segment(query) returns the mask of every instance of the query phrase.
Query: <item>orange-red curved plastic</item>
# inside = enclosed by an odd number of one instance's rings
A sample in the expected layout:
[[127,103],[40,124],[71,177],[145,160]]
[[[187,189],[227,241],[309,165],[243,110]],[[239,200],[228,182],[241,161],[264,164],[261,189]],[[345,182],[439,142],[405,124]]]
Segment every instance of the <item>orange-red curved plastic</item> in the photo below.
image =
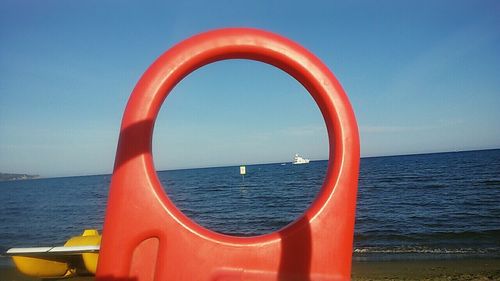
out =
[[[303,47],[281,36],[261,30],[241,28],[230,28],[206,32],[192,37],[173,47],[158,58],[144,74],[133,91],[123,117],[105,220],[96,280],[199,280],[350,280],[350,275],[359,161],[359,139],[356,121],[347,96],[334,76],[322,62]],[[279,231],[255,237],[237,237],[220,234],[200,226],[188,218],[177,208],[164,191],[155,171],[152,154],[152,135],[155,120],[164,99],[176,84],[187,75],[203,65],[226,59],[245,59],[256,60],[276,66],[292,76],[304,86],[314,98],[324,117],[329,137],[329,162],[324,183],[316,199],[300,218]]]

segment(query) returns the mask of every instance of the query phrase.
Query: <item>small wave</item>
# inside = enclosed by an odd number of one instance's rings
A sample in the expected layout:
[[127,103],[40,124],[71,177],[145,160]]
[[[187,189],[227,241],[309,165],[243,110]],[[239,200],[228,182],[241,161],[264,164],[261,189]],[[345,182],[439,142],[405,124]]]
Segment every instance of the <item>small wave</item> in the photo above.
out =
[[490,179],[492,180],[487,180],[481,181],[478,183],[483,184],[487,186],[500,186],[500,179]]
[[449,187],[449,185],[442,183],[432,183],[430,184],[424,185],[424,188],[444,188]]
[[362,241],[377,240],[381,239],[393,241],[460,241],[464,239],[497,239],[500,235],[500,229],[492,229],[494,230],[474,231],[441,232],[417,233],[389,233],[381,230],[373,231],[367,231],[363,233],[355,233],[355,241]]
[[355,248],[353,253],[360,254],[444,254],[448,255],[452,254],[483,254],[498,253],[500,249],[498,248],[440,248],[418,247],[397,247],[393,248],[371,247],[365,247],[361,248]]

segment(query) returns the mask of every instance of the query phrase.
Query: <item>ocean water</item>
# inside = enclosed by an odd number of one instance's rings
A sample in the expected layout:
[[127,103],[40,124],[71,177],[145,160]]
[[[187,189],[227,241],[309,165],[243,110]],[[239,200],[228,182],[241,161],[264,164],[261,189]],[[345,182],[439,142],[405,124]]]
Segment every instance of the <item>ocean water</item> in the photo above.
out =
[[[393,259],[477,257],[500,257],[500,150],[477,151],[368,158],[361,159],[354,246],[353,251],[355,259]],[[158,175],[168,195],[185,214],[203,226],[221,233],[244,236],[258,235],[278,230],[296,219],[310,204],[318,193],[324,178],[327,161],[312,161],[309,165],[271,164],[247,166],[247,175],[243,178],[239,173],[239,167],[227,167],[162,171]],[[10,247],[31,246],[46,246],[63,244],[67,238],[81,233],[84,228],[102,228],[110,179],[110,175],[41,179],[21,181],[0,182],[0,255]]]

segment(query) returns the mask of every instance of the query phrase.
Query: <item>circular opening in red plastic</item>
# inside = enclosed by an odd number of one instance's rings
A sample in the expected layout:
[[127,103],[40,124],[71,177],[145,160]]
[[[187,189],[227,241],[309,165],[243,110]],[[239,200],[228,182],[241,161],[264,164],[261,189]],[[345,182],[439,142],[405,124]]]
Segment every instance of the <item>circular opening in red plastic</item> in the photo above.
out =
[[[323,184],[328,163],[328,137],[323,116],[308,91],[290,75],[271,65],[250,60],[226,60],[206,65],[188,75],[170,92],[161,109],[156,122],[153,141],[153,155],[158,177],[170,199],[188,217],[203,227],[219,233],[240,236],[254,236],[274,232],[286,226],[301,216],[311,204]],[[242,175],[241,166],[245,167]]]
[[[355,118],[347,98],[340,85],[327,67],[308,51],[294,42],[272,33],[253,29],[231,28],[207,32],[192,37],[173,47],[158,58],[146,71],[136,86],[130,98],[123,118],[111,189],[122,191],[110,197],[110,202],[122,195],[125,189],[129,192],[135,192],[138,200],[145,204],[149,201],[157,201],[166,212],[162,214],[176,225],[200,236],[230,243],[239,243],[246,240],[218,235],[209,231],[195,223],[183,214],[163,191],[154,168],[151,148],[154,124],[164,99],[183,78],[201,67],[217,61],[232,59],[248,59],[267,63],[283,70],[303,85],[314,99],[324,118],[328,136],[329,159],[324,182],[319,194],[302,216],[293,223],[279,231],[250,240],[255,242],[274,241],[280,236],[297,230],[319,225],[329,220],[315,220],[323,215],[328,216],[331,212],[340,208],[346,210],[346,228],[354,213],[352,207],[355,201],[357,174],[359,159],[359,142]],[[131,189],[130,180],[136,180],[140,189]],[[141,192],[152,193],[142,197]],[[121,183],[126,183],[124,188],[120,189]],[[156,212],[160,217],[162,212]]]

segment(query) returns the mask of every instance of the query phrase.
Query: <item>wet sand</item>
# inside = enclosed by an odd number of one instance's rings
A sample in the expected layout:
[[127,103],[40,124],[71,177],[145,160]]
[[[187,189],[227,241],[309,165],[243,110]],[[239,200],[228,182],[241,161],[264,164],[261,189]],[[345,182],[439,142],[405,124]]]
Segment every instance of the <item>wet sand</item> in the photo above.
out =
[[459,259],[457,260],[429,260],[407,261],[369,262],[354,262],[352,270],[352,280],[358,280],[362,281],[367,280],[437,280],[500,280],[500,259]]
[[[425,260],[419,261],[355,262],[353,263],[352,280],[366,281],[371,280],[449,280],[500,280],[500,259],[461,259],[459,260]],[[40,279],[25,276],[16,271],[12,266],[2,266],[0,269],[0,280],[5,281],[32,281]],[[92,281],[94,277],[79,277],[62,280],[81,281]]]

